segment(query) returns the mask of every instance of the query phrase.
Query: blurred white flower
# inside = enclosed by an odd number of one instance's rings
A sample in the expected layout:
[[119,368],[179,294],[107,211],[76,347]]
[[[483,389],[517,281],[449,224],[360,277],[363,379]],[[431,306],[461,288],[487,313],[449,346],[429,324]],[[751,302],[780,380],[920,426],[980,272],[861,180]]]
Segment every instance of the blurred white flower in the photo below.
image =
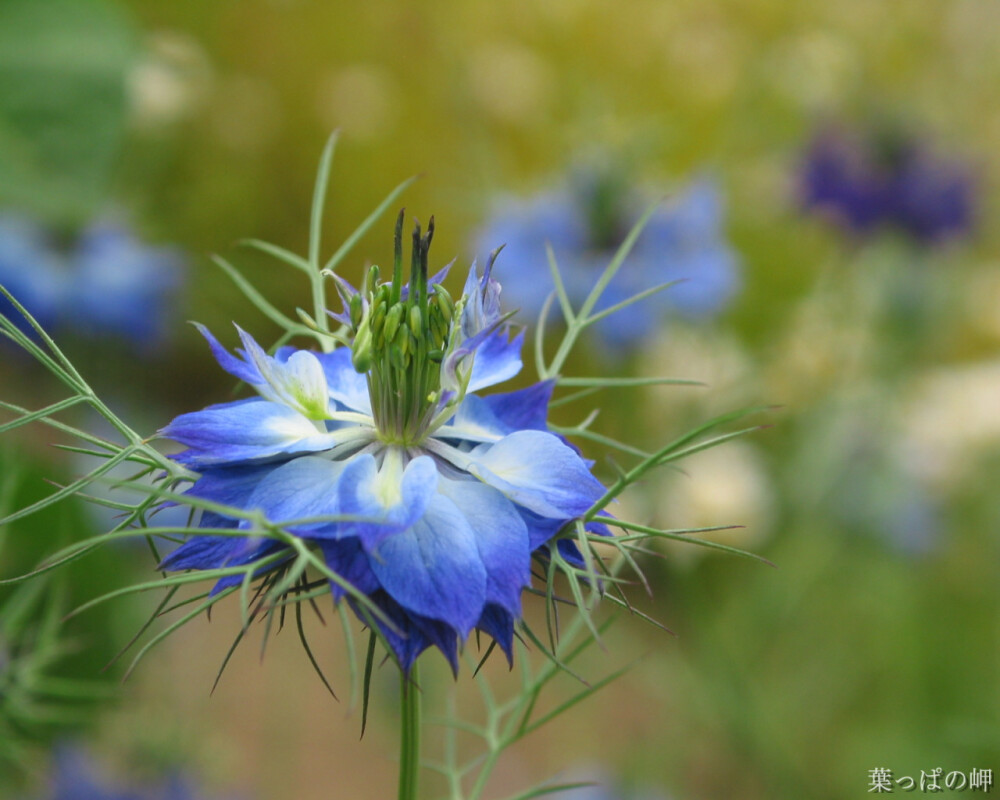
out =
[[377,65],[363,64],[353,64],[337,70],[321,82],[317,100],[318,113],[324,124],[331,128],[340,128],[355,139],[370,139],[389,133],[396,118],[396,85],[391,75]]
[[509,42],[498,42],[471,49],[467,70],[470,91],[477,102],[491,115],[504,122],[516,124],[535,125],[540,117],[546,115],[553,92],[554,79],[552,69],[537,52],[517,43]]
[[[754,446],[746,442],[730,442],[724,446],[697,453],[679,464],[679,471],[665,474],[662,483],[652,488],[657,508],[656,522],[670,528],[705,527],[725,525],[738,525],[743,527],[696,535],[743,549],[755,550],[770,535],[774,509],[774,489],[765,464]],[[661,543],[672,558],[691,559],[704,552],[703,548],[665,540]]]
[[208,56],[196,40],[183,34],[163,31],[153,34],[142,57],[135,65],[128,76],[128,86],[133,122],[141,128],[151,128],[176,122],[189,116],[203,105],[211,88],[212,72]]
[[917,382],[911,395],[904,401],[902,417],[905,434],[903,449],[906,458],[921,475],[938,486],[953,486],[970,476],[977,468],[977,459],[1000,448],[1000,359],[968,365],[943,368],[929,373]]

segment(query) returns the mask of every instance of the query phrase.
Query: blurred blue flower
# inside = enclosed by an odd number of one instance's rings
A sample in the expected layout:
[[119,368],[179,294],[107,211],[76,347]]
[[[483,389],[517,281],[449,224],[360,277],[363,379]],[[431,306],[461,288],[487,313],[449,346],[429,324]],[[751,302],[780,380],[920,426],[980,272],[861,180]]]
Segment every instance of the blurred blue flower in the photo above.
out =
[[177,774],[141,785],[126,785],[120,782],[108,781],[95,764],[80,748],[64,745],[54,752],[49,792],[45,800],[196,800],[204,796],[197,793],[190,782]]
[[[567,186],[526,199],[510,198],[501,201],[476,238],[476,250],[482,253],[496,243],[505,243],[504,260],[510,275],[509,298],[527,320],[534,321],[554,287],[547,261],[546,242],[551,244],[571,301],[579,307],[643,211],[644,199],[621,184],[620,176],[605,169],[576,172]],[[737,292],[740,282],[738,257],[725,238],[723,201],[719,187],[707,178],[696,181],[652,214],[624,265],[603,295],[597,309],[607,308],[657,284],[676,281],[680,283],[598,323],[597,332],[609,346],[620,348],[634,345],[654,330],[663,316],[673,312],[692,318],[711,316],[723,310]]]
[[895,133],[881,137],[837,130],[826,130],[815,137],[806,154],[801,173],[801,199],[806,208],[827,213],[852,232],[864,236],[882,228],[893,228],[923,243],[938,242],[969,233],[974,223],[976,200],[974,183],[968,170],[959,164],[940,158],[915,139]]
[[[3,214],[0,218],[0,283],[47,329],[53,326],[64,308],[67,289],[59,259],[51,249],[44,230],[28,218]],[[0,313],[12,320],[25,332],[30,331],[30,326],[5,297],[0,296]]]
[[139,241],[123,225],[99,221],[82,232],[71,257],[72,305],[68,313],[95,334],[111,336],[148,345],[161,341],[166,336],[168,317],[168,297],[179,287],[181,276],[181,260],[178,253],[172,249],[146,246]]
[[[554,382],[547,381],[513,392],[482,396],[475,393],[519,373],[523,332],[511,338],[499,311],[499,284],[490,276],[490,263],[481,279],[472,267],[462,296],[456,303],[426,275],[430,233],[415,246],[417,266],[407,288],[396,273],[392,282],[378,283],[378,267],[372,267],[359,292],[338,278],[346,312],[339,317],[354,331],[353,345],[322,354],[283,346],[271,357],[245,332],[240,331],[243,348],[235,357],[202,329],[220,366],[258,391],[259,397],[214,406],[176,418],[161,433],[188,447],[174,458],[200,475],[188,494],[245,510],[256,510],[318,548],[329,568],[358,592],[346,600],[364,618],[358,596],[365,596],[395,627],[376,621],[404,672],[427,647],[438,646],[457,672],[457,650],[474,628],[493,638],[511,660],[515,622],[521,617],[521,590],[530,583],[531,555],[586,512],[606,492],[577,451],[546,427],[546,414]],[[199,534],[180,546],[160,566],[168,570],[207,569],[248,564],[268,554],[292,556],[291,547],[274,539]],[[200,527],[246,528],[239,520],[205,511]],[[220,579],[212,592],[241,583],[241,574]],[[579,561],[579,553],[568,539],[563,554]],[[335,600],[345,597],[344,587],[330,583]],[[397,228],[397,264],[402,259]]]
[[[0,282],[47,330],[64,326],[77,334],[114,337],[135,346],[146,347],[160,343],[166,334],[169,297],[180,285],[182,271],[181,257],[173,249],[144,246],[122,225],[99,221],[84,229],[67,248],[60,247],[50,232],[29,218],[8,214],[0,216]],[[4,298],[0,311],[26,329],[27,325]]]
[[662,792],[647,785],[639,788],[626,788],[623,783],[603,771],[587,768],[570,772],[573,777],[562,782],[566,783],[587,782],[591,785],[554,792],[553,797],[563,800],[667,800],[667,796]]

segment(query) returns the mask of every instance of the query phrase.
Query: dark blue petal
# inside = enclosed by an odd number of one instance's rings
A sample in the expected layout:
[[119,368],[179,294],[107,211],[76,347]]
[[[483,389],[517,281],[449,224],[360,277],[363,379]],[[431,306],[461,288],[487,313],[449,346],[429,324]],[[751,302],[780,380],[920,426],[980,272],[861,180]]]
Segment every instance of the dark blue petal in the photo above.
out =
[[547,430],[547,417],[548,407],[555,384],[554,380],[546,380],[517,391],[488,395],[482,399],[501,423],[507,428],[508,433],[517,430]]
[[[327,566],[355,588],[360,593],[368,595],[373,593],[380,588],[378,581],[370,566],[368,557],[357,538],[344,538],[342,539],[324,539],[319,542]],[[334,581],[330,581],[331,591],[335,600],[339,601],[347,592]]]
[[507,659],[509,665],[513,666],[513,651],[514,617],[507,611],[498,605],[487,604],[477,624],[477,628],[493,638],[502,649]]
[[[194,536],[163,559],[158,569],[172,571],[189,570],[208,570],[229,567],[243,566],[284,548],[285,544],[272,540],[249,537],[207,536]],[[224,589],[242,583],[243,577],[240,573],[219,579],[211,591],[212,596]],[[286,559],[259,568],[255,573],[255,578],[272,570]]]
[[[374,620],[399,662],[404,673],[408,673],[417,657],[430,646],[437,646],[449,662],[453,670],[457,675],[458,665],[457,651],[458,640],[454,630],[446,624],[414,614],[406,610],[384,591],[379,590],[371,595],[370,599],[392,622],[396,629],[395,631],[376,618]],[[348,602],[360,619],[369,624],[371,615],[367,618],[360,612],[358,603],[349,597]]]
[[[187,490],[185,494],[213,502],[246,510],[248,500],[263,478],[275,469],[274,465],[233,466],[204,470],[198,480]],[[210,527],[204,524],[204,517],[208,516],[210,512],[204,512],[202,527]]]

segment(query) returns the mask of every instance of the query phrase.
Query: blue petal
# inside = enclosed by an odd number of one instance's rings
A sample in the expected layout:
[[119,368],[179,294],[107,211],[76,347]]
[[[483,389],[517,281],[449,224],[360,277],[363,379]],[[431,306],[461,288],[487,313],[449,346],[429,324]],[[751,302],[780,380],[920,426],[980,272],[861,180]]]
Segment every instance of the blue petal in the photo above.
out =
[[366,375],[357,372],[351,360],[352,354],[350,348],[340,347],[329,353],[315,353],[325,372],[330,396],[346,408],[371,415],[371,407]]
[[[457,638],[453,630],[445,624],[410,613],[383,591],[377,591],[370,598],[376,605],[392,622],[396,629],[395,631],[376,619],[376,624],[396,656],[404,673],[408,673],[416,659],[424,650],[433,645],[438,647],[448,660],[454,672],[458,672],[457,647]],[[359,618],[366,622],[370,621],[360,612],[359,603],[349,598],[349,603]]]
[[[245,510],[247,506],[247,501],[262,479],[276,467],[271,464],[260,466],[236,466],[204,470],[200,478],[185,492],[186,495]],[[219,527],[236,527],[238,519],[203,510],[198,527],[202,528]]]
[[[573,522],[573,518],[565,519],[554,519],[539,516],[523,508],[517,509],[528,528],[530,547],[533,553],[540,547],[550,540],[566,525]],[[610,530],[605,523],[594,520],[585,524],[586,531],[602,536],[613,536]],[[575,539],[567,539],[567,541],[575,541]]]
[[[355,588],[359,592],[366,595],[371,594],[380,588],[378,581],[371,569],[367,555],[356,538],[324,539],[319,542],[327,566]],[[347,592],[334,581],[330,581],[331,592],[335,600],[339,601]]]
[[517,430],[547,430],[547,417],[548,407],[555,384],[554,380],[546,380],[517,391],[489,395],[482,398],[498,420],[507,428],[508,433]]
[[473,392],[509,379],[517,375],[522,367],[521,353],[524,337],[523,329],[509,341],[506,329],[500,328],[490,334],[476,349],[468,391]]
[[522,588],[530,583],[530,554],[528,529],[514,505],[495,489],[475,480],[456,481],[441,479],[440,492],[455,504],[473,530],[478,551],[487,573],[486,603],[499,605],[516,616],[520,617],[521,605],[520,600]]
[[547,408],[554,386],[554,381],[544,381],[527,388],[512,392],[481,397],[471,394],[467,394],[450,424],[439,431],[439,438],[458,439],[479,442],[494,442],[515,431],[524,429],[547,430],[546,418]]
[[[275,540],[250,537],[194,536],[163,559],[158,569],[173,571],[193,569],[198,570],[205,570],[246,565],[264,556],[284,548],[284,544]],[[242,582],[244,575],[236,574],[219,579],[211,591],[212,595]],[[281,561],[266,565],[255,571],[255,578],[279,566]]]
[[201,477],[187,490],[186,494],[213,502],[245,509],[248,499],[262,479],[275,469],[272,465],[262,465],[245,466],[241,465],[214,469],[208,469],[202,472]]
[[283,353],[281,358],[271,356],[244,330],[236,325],[248,363],[254,364],[263,381],[255,386],[265,399],[284,404],[298,411],[310,419],[326,419],[329,409],[329,396],[325,372],[315,353],[304,350],[294,350],[290,353]]
[[514,617],[504,609],[496,605],[487,604],[477,624],[477,628],[493,638],[504,652],[509,665],[513,667],[513,651]]
[[245,554],[252,549],[254,543],[247,537],[225,536],[194,536],[178,547],[164,558],[158,567],[159,570],[185,570],[189,569],[206,570],[227,566],[234,557]]
[[370,558],[373,571],[386,591],[408,612],[447,623],[464,639],[478,621],[485,603],[487,576],[476,542],[476,535],[465,517],[452,501],[440,494],[434,494],[425,515],[410,528],[384,540]]
[[195,468],[294,453],[318,451],[332,448],[337,442],[338,433],[320,433],[313,423],[296,411],[281,404],[255,398],[212,406],[200,411],[180,415],[159,433],[192,448],[173,457],[179,462]]
[[[295,459],[275,469],[261,481],[247,501],[248,509],[260,509],[273,523],[286,524],[302,518],[338,514],[337,491],[338,482],[345,469],[345,463],[312,456],[303,456]],[[295,527],[295,532],[308,537],[339,536],[342,525],[336,522],[318,522]]]
[[204,325],[197,323],[193,324],[208,342],[212,353],[223,370],[243,381],[251,385],[263,384],[263,379],[258,369],[253,365],[231,354],[210,332]]
[[380,469],[372,455],[365,454],[354,457],[345,468],[338,489],[340,512],[346,515],[370,518],[371,522],[363,521],[346,523],[342,526],[345,534],[359,537],[366,550],[371,552],[386,538],[411,526],[424,514],[436,491],[439,477],[434,461],[428,456],[421,456],[409,462],[404,469],[401,460],[401,451],[395,448],[387,448]]
[[527,527],[529,535],[529,547],[532,553],[551,539],[571,519],[551,518],[538,515],[524,508],[518,507],[519,512]]
[[469,455],[466,468],[469,472],[500,491],[514,502],[544,517],[568,519],[582,515],[606,490],[590,473],[586,463],[569,447],[552,434],[540,431],[516,431],[496,443],[479,445]]

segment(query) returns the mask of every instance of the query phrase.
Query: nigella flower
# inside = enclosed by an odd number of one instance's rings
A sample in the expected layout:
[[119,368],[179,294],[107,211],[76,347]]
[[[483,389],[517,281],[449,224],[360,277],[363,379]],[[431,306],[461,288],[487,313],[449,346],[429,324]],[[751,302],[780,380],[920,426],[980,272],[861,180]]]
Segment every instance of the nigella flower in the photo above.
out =
[[[505,259],[516,271],[511,302],[531,321],[536,319],[547,296],[555,289],[547,261],[546,244],[551,244],[571,301],[579,306],[642,212],[644,200],[627,191],[615,173],[599,170],[578,172],[567,186],[526,199],[509,199],[502,201],[477,238],[477,250],[483,251],[494,242],[506,242]],[[672,312],[691,318],[711,316],[725,309],[739,285],[738,257],[725,239],[723,228],[723,203],[719,188],[708,179],[694,182],[652,214],[625,263],[602,297],[597,309],[609,307],[657,284],[678,281],[676,285],[630,308],[628,313],[612,315],[597,326],[600,335],[612,348],[633,345],[654,330],[661,318]]]
[[[370,268],[359,291],[335,276],[345,309],[338,318],[352,334],[352,345],[324,353],[282,347],[272,357],[241,329],[242,350],[232,355],[205,329],[201,329],[221,367],[255,389],[259,397],[217,405],[176,418],[161,433],[188,447],[174,458],[200,475],[188,494],[248,511],[256,510],[319,550],[328,567],[356,591],[346,599],[369,624],[377,624],[403,670],[408,670],[422,650],[436,645],[457,670],[457,648],[475,628],[493,638],[511,659],[514,624],[521,616],[521,591],[529,584],[531,555],[599,501],[606,491],[576,450],[545,426],[552,381],[505,393],[482,395],[478,392],[513,377],[521,369],[522,332],[512,336],[499,309],[500,288],[488,265],[481,277],[472,265],[461,297],[456,302],[440,284],[444,272],[429,279],[427,261],[434,221],[423,238],[416,228],[410,282],[402,279],[401,213],[396,229],[396,256],[391,280],[382,283],[378,266]],[[278,540],[204,534],[192,538],[164,559],[165,570],[205,569],[248,564],[265,555],[280,555],[288,546]],[[205,511],[200,526],[240,528],[239,520]],[[382,612],[382,620],[361,613],[359,595]],[[220,580],[214,592],[239,582],[240,576]],[[331,584],[335,600],[345,598],[344,586]],[[567,557],[580,556],[568,539],[563,543]]]
[[[0,219],[0,282],[45,328],[70,327],[78,334],[114,337],[134,345],[148,346],[157,344],[165,336],[169,297],[180,285],[181,259],[173,249],[145,246],[123,225],[100,221],[87,226],[65,246],[58,245],[50,232],[33,220],[17,215],[2,215]],[[15,320],[22,319],[4,299],[0,312]]]
[[879,137],[829,130],[821,133],[813,141],[806,155],[800,180],[802,201],[806,207],[828,213],[850,231],[864,236],[882,228],[894,228],[920,242],[934,243],[968,233],[973,228],[975,212],[975,188],[969,171],[957,163],[943,159],[912,138],[896,134]]

